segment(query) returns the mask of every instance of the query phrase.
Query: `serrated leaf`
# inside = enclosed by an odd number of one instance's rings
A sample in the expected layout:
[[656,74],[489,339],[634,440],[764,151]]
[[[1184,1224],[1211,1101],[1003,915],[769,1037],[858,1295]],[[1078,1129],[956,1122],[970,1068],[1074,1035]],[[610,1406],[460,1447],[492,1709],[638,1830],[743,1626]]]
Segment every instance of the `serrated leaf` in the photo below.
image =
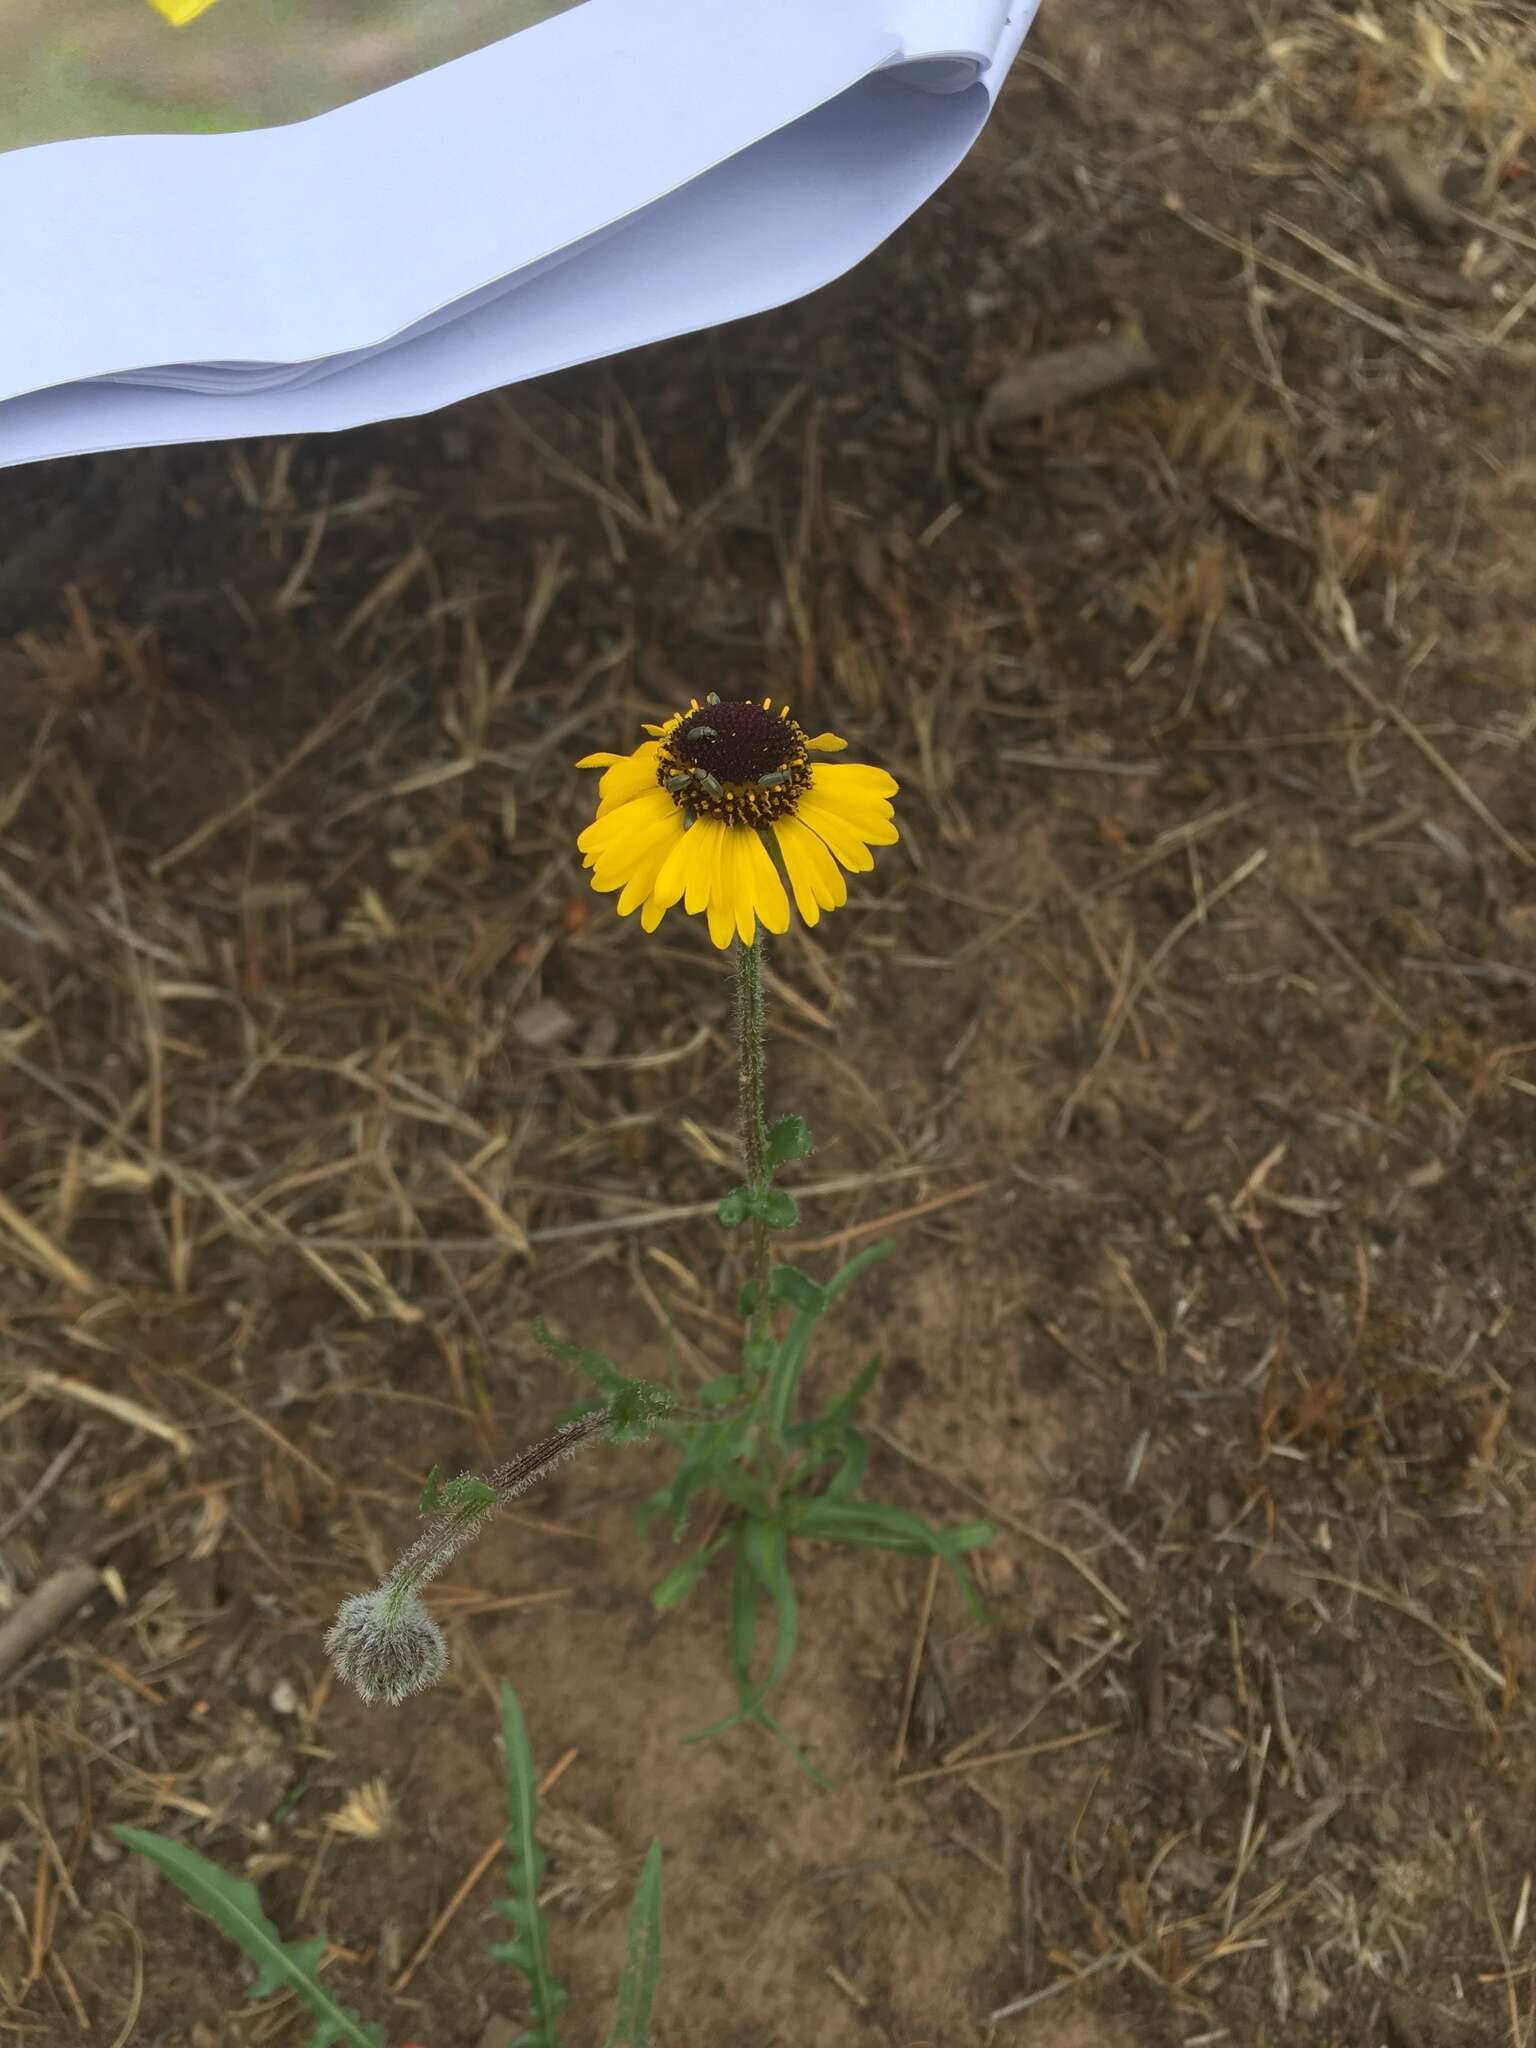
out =
[[640,1379],[621,1379],[619,1389],[608,1405],[607,1441],[614,1444],[627,1444],[645,1440],[674,1404],[670,1391],[652,1382]]
[[309,2048],[328,2048],[339,2041],[351,2048],[384,2048],[384,2031],[339,2003],[315,1974],[327,1944],[321,1936],[298,1944],[285,1943],[262,1909],[254,1885],[232,1875],[180,1842],[148,1831],[115,1824],[113,1836],[151,1862],[250,1959],[258,1972],[251,1996],[263,1997],[280,1988],[291,1992],[318,2022]]
[[512,1921],[517,1932],[514,1940],[493,1945],[490,1954],[517,1967],[528,1985],[533,2031],[528,2037],[534,2048],[564,2048],[556,2022],[570,1997],[553,1975],[547,1952],[547,1927],[538,1898],[545,1861],[536,1839],[537,1785],[521,1707],[511,1686],[502,1683],[501,1700],[506,1762],[508,1825],[506,1840],[510,1861],[507,1875],[508,1897],[496,1902],[496,1910]]
[[651,1841],[637,1887],[627,1927],[625,1960],[617,1993],[614,2017],[604,2048],[651,2048],[651,2014],[660,1979],[662,1955],[662,1855],[659,1841]]
[[791,1114],[777,1120],[767,1134],[767,1158],[770,1165],[775,1166],[810,1156],[813,1149],[812,1135],[808,1124],[803,1117]]

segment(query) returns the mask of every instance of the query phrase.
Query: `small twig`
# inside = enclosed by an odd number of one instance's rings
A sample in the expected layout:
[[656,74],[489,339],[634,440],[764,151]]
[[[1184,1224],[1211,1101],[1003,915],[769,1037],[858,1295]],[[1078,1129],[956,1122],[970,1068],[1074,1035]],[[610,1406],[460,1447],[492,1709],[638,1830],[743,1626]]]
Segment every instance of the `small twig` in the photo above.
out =
[[[397,1996],[406,1989],[466,1901],[506,1845],[506,1835],[500,1832],[483,1850],[435,1921],[411,1958],[390,1986],[391,1994]],[[537,1796],[542,1799],[566,1772],[580,1753],[574,1746],[566,1751],[540,1782]]]
[[[1405,329],[1367,309],[1356,305],[1344,294],[1277,259],[1254,249],[1253,259],[1294,286],[1318,298],[1405,349],[1438,375],[1449,378],[1452,373],[1448,364]],[[1193,230],[1244,258],[1250,253],[1242,241],[1181,208],[1174,208],[1169,211]]]
[[0,1525],[0,1542],[6,1540],[23,1522],[52,1489],[82,1447],[86,1439],[86,1432],[82,1427],[70,1440],[50,1463],[36,1483]]
[[332,709],[270,774],[245,792],[241,798],[204,821],[175,846],[149,863],[149,872],[158,879],[190,854],[207,844],[240,817],[259,807],[303,761],[334,737],[389,686],[388,678],[372,678]]
[[56,1246],[47,1235],[0,1193],[0,1225],[9,1230],[55,1278],[76,1293],[89,1297],[100,1293],[99,1283],[74,1260]]
[[1115,1049],[1138,1000],[1181,940],[1206,918],[1215,906],[1254,874],[1268,860],[1267,846],[1256,849],[1173,928],[1143,966],[1125,1002],[1120,1006],[1092,1064],[1078,1080],[1057,1118],[1055,1127],[1057,1138],[1064,1138],[1070,1130],[1073,1116]]
[[1067,1993],[1108,1969],[1134,1961],[1145,1951],[1165,1941],[1182,1927],[1194,1924],[1182,1921],[1176,1927],[1163,1930],[1130,1947],[1112,1950],[1098,1957],[1071,1976],[1061,1978],[1041,1990],[1012,2001],[990,2013],[989,2020],[993,2024]]
[[798,1254],[839,1249],[859,1238],[875,1234],[978,1196],[994,1186],[994,1179],[988,1178],[928,1199],[920,1203],[878,1217],[816,1240],[793,1240],[785,1248]]
[[884,1442],[908,1463],[945,1483],[980,1507],[989,1517],[1052,1553],[1068,1564],[1091,1586],[1122,1620],[1130,1621],[1130,1609],[1105,1583],[1087,1562],[1067,1546],[1048,1536],[1007,1511],[992,1504],[985,1496],[962,1480],[925,1459],[880,1424],[871,1424],[870,1433]]
[[40,1644],[46,1640],[86,1602],[101,1583],[101,1574],[95,1565],[77,1561],[66,1564],[45,1578],[0,1625],[0,1685],[4,1685]]
[[1387,718],[1397,725],[1479,821],[1498,839],[1502,846],[1527,868],[1536,869],[1536,855],[1500,822],[1464,778],[1397,704],[1381,697],[1333,651],[1292,603],[1282,598],[1283,607],[1323,661],[1379,717]]
[[908,1671],[892,1762],[893,1771],[899,1772],[904,1752],[939,1575],[942,1568],[942,1559],[936,1555],[931,1562]]
[[55,1395],[98,1410],[171,1444],[182,1458],[191,1458],[194,1444],[186,1432],[136,1402],[63,1376],[47,1368],[35,1367],[27,1370],[23,1376],[29,1392]]
[[1451,1652],[1462,1659],[1493,1688],[1503,1694],[1507,1677],[1477,1653],[1466,1641],[1438,1623],[1428,1611],[1408,1598],[1296,1560],[1290,1560],[1291,1568],[1321,1583],[1330,1584],[1388,1607],[1431,1633]]
[[1511,1950],[1495,1902],[1482,1834],[1482,1817],[1474,1812],[1468,1815],[1469,1830],[1483,1888],[1486,1911],[1500,1958],[1510,2024],[1510,2048],[1526,2048],[1527,2035],[1520,2014]]
[[1358,960],[1317,913],[1283,884],[1280,891],[1283,898],[1368,994],[1406,1031],[1413,1034],[1418,1028],[1413,1018]]
[[1119,1723],[1107,1722],[1067,1735],[971,1758],[967,1758],[899,1776],[892,1782],[899,1786],[907,1786],[1012,1761],[1020,1760],[1073,1747],[1116,1731]]

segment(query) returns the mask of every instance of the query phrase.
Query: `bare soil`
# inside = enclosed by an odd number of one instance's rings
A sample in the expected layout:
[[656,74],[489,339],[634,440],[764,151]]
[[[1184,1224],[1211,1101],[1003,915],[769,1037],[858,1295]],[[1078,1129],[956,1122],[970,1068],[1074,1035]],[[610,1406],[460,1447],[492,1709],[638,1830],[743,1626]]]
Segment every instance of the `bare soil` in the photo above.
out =
[[[7,1678],[0,1995],[17,2041],[213,2045],[308,2039],[291,2003],[244,2006],[244,1965],[107,1831],[159,1827],[254,1880],[281,1928],[328,1937],[327,1976],[397,2043],[492,2048],[522,2015],[518,1981],[487,1957],[503,1814],[494,1701],[510,1678],[548,1767],[553,1914],[574,2044],[601,2040],[633,1877],[652,1834],[667,1850],[667,2048],[1029,2041],[1031,2048],[1479,2048],[1534,2039],[1530,1280],[1536,1219],[1536,805],[1529,390],[1536,331],[1536,24],[1527,8],[1440,0],[1352,14],[1315,0],[1063,0],[1048,9],[981,148],[944,194],[859,273],[801,306],[434,416],[340,437],[65,462],[0,478],[0,1521],[10,1610],[72,1557],[104,1567],[100,1591]],[[681,918],[649,940],[583,887],[578,752],[632,744],[640,719],[707,688],[783,694],[899,776],[904,837],[838,915],[774,953],[772,1100],[809,1116],[819,1143],[793,1255],[811,1269],[894,1235],[814,1369],[831,1388],[879,1349],[870,1491],[948,1520],[993,1514],[985,1628],[917,1563],[810,1551],[798,1563],[805,1633],[781,1715],[836,1786],[820,1794],[754,1730],[683,1746],[730,1699],[722,1586],[659,1619],[646,1596],[673,1554],[632,1519],[663,1468],[647,1450],[573,1465],[457,1565],[437,1601],[455,1656],[443,1685],[399,1711],[368,1710],[331,1682],[319,1641],[329,1615],[407,1540],[425,1470],[484,1466],[547,1429],[574,1389],[528,1334],[534,1315],[646,1372],[702,1380],[731,1362],[736,1251],[706,1218],[648,1213],[714,1199],[732,1169],[728,973]],[[990,392],[1025,360],[1112,337],[1146,340],[1156,374],[1094,400],[1011,422]]]

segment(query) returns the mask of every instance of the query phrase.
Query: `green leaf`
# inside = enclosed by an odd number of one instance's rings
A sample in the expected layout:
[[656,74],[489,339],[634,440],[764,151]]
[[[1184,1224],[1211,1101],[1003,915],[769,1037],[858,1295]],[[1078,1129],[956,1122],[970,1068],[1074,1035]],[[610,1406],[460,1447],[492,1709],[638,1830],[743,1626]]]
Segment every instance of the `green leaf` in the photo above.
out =
[[771,1269],[769,1283],[769,1293],[771,1299],[813,1316],[821,1314],[826,1306],[826,1291],[808,1275],[793,1265],[783,1264]]
[[673,1567],[652,1591],[651,1602],[658,1611],[664,1611],[683,1604],[696,1588],[722,1550],[735,1539],[735,1529],[726,1532]]
[[351,2048],[384,2048],[384,2032],[339,2003],[319,1980],[315,1972],[327,1945],[322,1936],[301,1944],[285,1944],[262,1910],[254,1885],[234,1877],[183,1844],[152,1832],[115,1824],[111,1831],[117,1839],[149,1860],[252,1961],[258,1974],[250,1996],[261,1999],[279,1988],[293,1993],[318,2023],[309,2048],[327,2048],[339,2041]]
[[826,1285],[825,1294],[828,1305],[866,1270],[891,1255],[896,1249],[895,1240],[882,1240],[857,1255],[843,1266]]
[[604,2048],[651,2048],[651,2014],[661,1974],[662,1946],[662,1855],[659,1841],[651,1841],[634,1897],[627,1929],[625,1960],[618,1988],[613,2022]]
[[692,1500],[709,1485],[730,1496],[731,1481],[748,1418],[737,1417],[716,1423],[695,1425],[678,1461],[671,1483],[654,1494],[641,1511],[642,1522],[664,1511],[671,1515],[674,1541],[680,1542]]
[[[793,1658],[798,1626],[797,1603],[788,1569],[786,1531],[782,1521],[753,1517],[745,1522],[738,1535],[738,1560],[731,1615],[731,1654],[738,1687],[738,1708],[731,1714],[686,1738],[689,1743],[707,1740],[746,1719],[759,1719],[763,1699],[781,1682]],[[759,1682],[751,1678],[760,1592],[768,1593],[777,1621],[774,1655],[767,1675]]]
[[848,1428],[843,1434],[837,1455],[841,1458],[838,1469],[820,1494],[822,1500],[834,1503],[850,1499],[857,1491],[867,1471],[869,1452],[867,1441],[859,1432]]
[[645,1440],[674,1404],[670,1391],[653,1382],[640,1379],[621,1379],[618,1390],[608,1405],[607,1441],[614,1444],[634,1443]]
[[606,1400],[612,1401],[628,1383],[606,1355],[554,1337],[541,1317],[535,1320],[533,1327],[534,1338],[548,1354],[580,1373],[598,1387]]
[[729,1228],[735,1228],[744,1223],[752,1212],[751,1199],[746,1187],[738,1187],[726,1195],[717,1206],[717,1217],[721,1224]]
[[810,1127],[802,1116],[788,1115],[775,1122],[768,1132],[767,1143],[767,1160],[771,1167],[808,1157],[814,1149]]
[[789,1229],[799,1220],[799,1209],[793,1197],[786,1191],[769,1187],[751,1199],[751,1211],[771,1229]]
[[494,1909],[510,1920],[515,1931],[513,1940],[490,1945],[489,1954],[518,1968],[528,1984],[533,2030],[521,2038],[531,2048],[564,2048],[557,2021],[570,1996],[553,1975],[548,1956],[547,1927],[538,1897],[546,1861],[536,1839],[537,1783],[521,1707],[511,1686],[503,1683],[500,1691],[506,1759],[508,1816],[507,1849],[511,1860],[507,1875],[508,1897],[494,1902]]
[[786,1520],[791,1533],[812,1539],[893,1551],[899,1554],[940,1556],[952,1572],[973,1614],[982,1621],[992,1620],[959,1560],[964,1553],[996,1541],[997,1526],[984,1520],[941,1530],[907,1509],[868,1502],[835,1500],[823,1497],[795,1497],[786,1505]]
[[769,1332],[757,1332],[748,1336],[744,1343],[742,1355],[745,1367],[756,1377],[771,1372],[778,1361],[780,1353],[779,1340]]
[[808,1357],[820,1309],[799,1309],[779,1344],[779,1356],[773,1368],[766,1399],[766,1412],[769,1429],[782,1441],[789,1431],[800,1377]]
[[706,1383],[699,1388],[697,1397],[701,1404],[707,1407],[727,1407],[741,1396],[741,1380],[738,1374],[724,1374]]
[[435,1465],[422,1491],[420,1504],[423,1515],[431,1515],[454,1508],[481,1508],[493,1505],[498,1500],[495,1490],[474,1475],[460,1474],[443,1486],[437,1484],[438,1469]]
[[881,1361],[878,1355],[871,1359],[845,1391],[833,1401],[818,1419],[818,1428],[843,1430],[847,1428],[871,1387],[881,1367]]

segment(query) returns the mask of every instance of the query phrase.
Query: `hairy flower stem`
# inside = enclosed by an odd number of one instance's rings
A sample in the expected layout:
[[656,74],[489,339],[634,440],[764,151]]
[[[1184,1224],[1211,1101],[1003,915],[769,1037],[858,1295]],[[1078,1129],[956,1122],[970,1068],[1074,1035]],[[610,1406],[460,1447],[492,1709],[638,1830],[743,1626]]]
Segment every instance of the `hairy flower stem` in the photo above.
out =
[[[747,1189],[759,1203],[771,1185],[764,1093],[764,1043],[763,940],[760,936],[751,945],[736,944],[735,1019],[738,1038],[740,1130]],[[749,1319],[749,1337],[768,1334],[771,1318],[768,1290],[771,1251],[769,1227],[761,1214],[752,1213],[751,1315]]]
[[419,1589],[436,1577],[502,1507],[534,1484],[586,1444],[602,1436],[612,1422],[611,1410],[605,1407],[582,1415],[496,1468],[481,1483],[491,1497],[459,1502],[434,1515],[424,1532],[401,1555],[372,1592],[346,1598],[325,1641],[337,1670],[367,1701],[384,1700],[393,1705],[436,1681],[447,1664],[447,1649],[440,1632],[421,1602]]
[[388,1612],[393,1613],[415,1590],[435,1577],[499,1509],[540,1480],[589,1441],[601,1435],[609,1422],[606,1408],[580,1416],[493,1470],[483,1481],[495,1496],[492,1501],[453,1507],[435,1517],[421,1537],[403,1553],[382,1583]]

